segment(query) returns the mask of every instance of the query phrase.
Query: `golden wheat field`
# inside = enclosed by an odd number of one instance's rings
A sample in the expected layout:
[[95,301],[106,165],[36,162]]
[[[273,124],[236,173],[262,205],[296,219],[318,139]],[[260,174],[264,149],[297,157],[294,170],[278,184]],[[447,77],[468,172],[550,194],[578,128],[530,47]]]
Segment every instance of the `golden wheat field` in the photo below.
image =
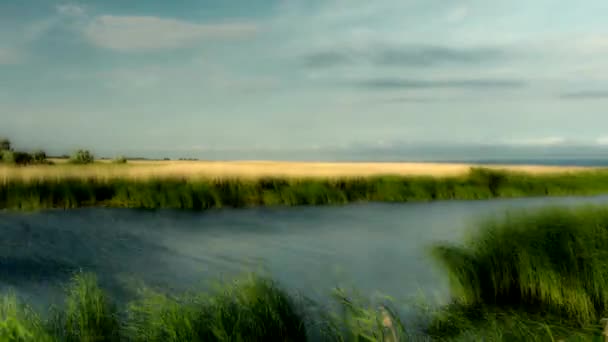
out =
[[[107,179],[116,178],[141,179],[175,177],[184,178],[250,178],[271,177],[304,178],[310,177],[314,178],[363,177],[383,175],[422,176],[444,177],[464,175],[473,167],[478,166],[470,164],[415,163],[311,162],[251,161],[131,161],[127,164],[117,165],[101,161],[90,165],[70,165],[57,160],[55,165],[42,165],[22,167],[0,166],[0,179],[7,180],[60,179],[65,178],[88,178]],[[528,166],[492,165],[485,168],[525,172],[537,174],[544,173],[573,172],[593,169],[584,167]]]

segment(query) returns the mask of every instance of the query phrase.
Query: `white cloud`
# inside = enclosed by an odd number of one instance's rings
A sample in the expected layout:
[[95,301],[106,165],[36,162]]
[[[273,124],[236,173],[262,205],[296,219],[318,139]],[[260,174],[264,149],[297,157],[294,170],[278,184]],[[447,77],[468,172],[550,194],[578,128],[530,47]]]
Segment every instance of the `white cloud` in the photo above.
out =
[[596,144],[601,145],[608,145],[608,136],[603,136],[601,137],[600,137],[595,140]]
[[95,18],[85,29],[85,35],[92,43],[105,48],[124,51],[129,51],[163,49],[183,47],[208,39],[218,39],[239,38],[249,36],[257,31],[257,27],[249,23],[234,23],[196,24],[178,20],[147,16],[117,16],[105,15]]
[[74,4],[62,4],[55,7],[58,13],[63,15],[70,16],[81,16],[85,14],[85,12],[84,8],[78,5]]

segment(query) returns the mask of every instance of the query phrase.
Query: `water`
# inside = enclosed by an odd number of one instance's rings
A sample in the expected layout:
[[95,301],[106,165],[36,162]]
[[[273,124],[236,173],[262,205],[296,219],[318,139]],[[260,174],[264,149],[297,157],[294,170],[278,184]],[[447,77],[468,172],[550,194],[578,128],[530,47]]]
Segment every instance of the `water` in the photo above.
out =
[[378,291],[399,298],[415,295],[421,291],[428,296],[447,296],[447,281],[426,253],[430,244],[440,241],[458,241],[481,219],[502,214],[509,209],[530,208],[553,205],[607,204],[608,196],[581,198],[552,198],[395,204],[365,204],[334,207],[267,208],[213,211],[201,213],[166,211],[142,211],[122,209],[86,209],[29,213],[0,212],[0,287],[14,289],[37,307],[62,300],[62,286],[73,272],[80,269],[97,273],[103,286],[119,298],[128,298],[130,294],[125,290],[134,279],[162,289],[183,290],[195,286],[203,286],[220,277],[229,278],[247,271],[265,271],[290,289],[299,291],[316,299],[323,299],[334,286],[352,286],[368,295]]
[[452,163],[465,163],[470,164],[493,165],[530,165],[553,166],[567,166],[590,167],[608,167],[608,159],[604,158],[548,158],[544,159],[532,158],[528,159],[524,158],[518,159],[498,159],[500,158],[493,159],[487,158],[489,159],[465,159],[455,160],[439,161],[437,162]]
[[[448,144],[444,143],[426,143],[409,141],[411,142],[395,142],[387,144],[356,144],[349,147],[327,147],[311,149],[243,149],[217,150],[211,149],[203,151],[186,150],[164,151],[128,151],[129,156],[141,155],[150,158],[199,158],[203,160],[264,160],[287,161],[368,162],[451,162],[481,164],[521,164],[544,165],[581,166],[593,166],[604,167],[608,166],[608,148],[604,145],[573,143],[553,145],[528,145],[478,144],[452,142]],[[115,155],[115,152],[105,151],[106,154]]]

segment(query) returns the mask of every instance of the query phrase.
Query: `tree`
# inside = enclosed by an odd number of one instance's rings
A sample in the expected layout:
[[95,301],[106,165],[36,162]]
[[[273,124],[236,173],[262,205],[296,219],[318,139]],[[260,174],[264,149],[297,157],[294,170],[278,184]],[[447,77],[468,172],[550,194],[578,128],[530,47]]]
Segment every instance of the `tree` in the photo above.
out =
[[72,163],[77,164],[89,164],[94,162],[94,157],[92,153],[89,152],[91,151],[85,150],[77,150],[72,156],[69,161]]
[[32,153],[32,157],[34,162],[37,163],[45,163],[47,158],[45,151],[41,150],[37,150]]
[[118,164],[126,164],[127,162],[127,161],[126,157],[122,156],[118,156],[112,160],[113,163]]
[[11,143],[9,139],[4,138],[0,138],[0,151],[10,151],[11,149]]
[[32,155],[31,154],[25,152],[11,151],[4,150],[6,151],[3,151],[2,158],[4,162],[8,163],[22,166],[26,165],[31,164],[33,160]]

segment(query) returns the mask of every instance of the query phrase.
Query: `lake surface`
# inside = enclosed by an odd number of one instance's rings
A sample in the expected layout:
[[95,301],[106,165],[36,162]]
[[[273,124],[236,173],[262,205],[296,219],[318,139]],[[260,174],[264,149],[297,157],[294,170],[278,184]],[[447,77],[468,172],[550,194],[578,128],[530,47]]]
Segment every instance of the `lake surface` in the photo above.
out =
[[182,290],[207,284],[211,280],[238,275],[248,271],[265,271],[286,286],[317,299],[323,298],[336,286],[353,286],[366,295],[378,291],[399,298],[413,296],[421,291],[429,295],[447,295],[447,280],[426,254],[431,243],[442,241],[461,241],[466,231],[475,227],[478,221],[492,216],[503,215],[507,210],[559,205],[608,204],[608,196],[580,198],[548,198],[394,204],[363,204],[333,207],[266,208],[210,211],[200,213],[168,211],[143,211],[123,209],[89,209],[46,211],[34,213],[0,212],[0,288],[11,288],[37,306],[62,300],[62,286],[74,272],[80,269],[97,273],[104,288],[125,299],[130,295],[124,290],[133,279],[142,281],[148,285],[173,290]]

